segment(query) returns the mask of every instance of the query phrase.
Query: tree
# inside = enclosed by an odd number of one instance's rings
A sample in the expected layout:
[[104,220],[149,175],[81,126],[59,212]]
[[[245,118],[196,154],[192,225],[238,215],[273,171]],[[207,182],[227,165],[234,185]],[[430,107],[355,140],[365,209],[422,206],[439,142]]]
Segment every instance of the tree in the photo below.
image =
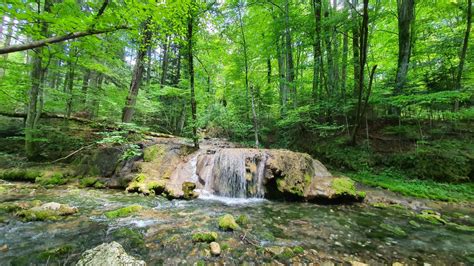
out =
[[[459,63],[458,65],[456,79],[455,83],[455,87],[459,92],[461,89],[461,85],[462,75],[464,67],[465,61],[468,45],[471,28],[472,22],[472,0],[467,0],[466,26],[466,29],[462,46],[459,56]],[[456,100],[455,105],[455,110],[456,112],[459,108],[459,102],[460,101]]]
[[415,0],[397,0],[398,28],[398,59],[396,77],[395,86],[395,90],[396,94],[400,94],[406,82],[409,65],[410,61],[413,39],[414,39],[413,32],[414,23],[415,17]]
[[195,4],[194,0],[191,0],[191,5],[189,9],[189,12],[187,20],[187,33],[186,37],[187,41],[188,63],[188,71],[190,83],[191,106],[192,118],[192,135],[194,146],[195,148],[199,148],[199,140],[197,134],[197,117],[196,113],[197,111],[195,95],[195,79],[193,49],[193,36],[194,12]]

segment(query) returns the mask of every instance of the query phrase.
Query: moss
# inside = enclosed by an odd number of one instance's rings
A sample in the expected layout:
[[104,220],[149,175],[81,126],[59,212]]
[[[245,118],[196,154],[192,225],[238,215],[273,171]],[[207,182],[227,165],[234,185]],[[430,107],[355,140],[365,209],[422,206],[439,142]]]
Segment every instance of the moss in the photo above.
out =
[[230,248],[229,244],[225,243],[224,242],[221,246],[221,250],[225,251],[223,250],[229,250]]
[[126,239],[131,242],[132,246],[143,246],[144,242],[143,235],[139,232],[135,230],[128,228],[121,228],[112,233],[114,237],[118,238],[122,238]]
[[65,245],[60,247],[54,248],[52,248],[42,252],[39,254],[39,258],[44,259],[57,258],[65,255],[69,253],[73,250],[73,247],[70,245]]
[[288,260],[295,256],[295,255],[294,251],[290,248],[285,248],[282,253],[278,254],[276,257],[279,259],[284,260]]
[[106,188],[106,185],[103,183],[99,181],[97,181],[94,185],[93,187],[97,189],[102,189]]
[[193,234],[192,239],[193,242],[206,242],[208,243],[216,241],[218,237],[218,234],[215,232],[199,232],[201,233],[197,233]]
[[147,188],[150,192],[153,191],[155,195],[159,195],[164,192],[165,188],[165,182],[163,181],[150,181],[146,186]]
[[131,205],[129,206],[128,206],[111,211],[106,212],[105,215],[107,218],[112,219],[129,216],[134,213],[141,211],[143,208],[142,206],[138,205]]
[[239,229],[239,225],[236,222],[233,216],[229,214],[227,214],[219,218],[218,224],[219,228],[225,231],[231,231]]
[[94,186],[98,181],[98,179],[94,177],[85,177],[81,179],[80,178],[79,185],[81,188],[88,187],[94,187]]
[[407,208],[406,207],[400,204],[389,204],[382,202],[375,202],[377,203],[373,203],[370,205],[376,208],[385,209],[398,209],[402,210]]
[[66,184],[68,181],[64,176],[62,173],[54,173],[50,175],[47,174],[39,176],[35,179],[35,183],[37,183],[44,186],[53,186]]
[[144,149],[144,161],[147,162],[151,162],[153,161],[161,155],[165,154],[164,153],[164,148],[160,145],[154,145]]
[[409,223],[411,225],[416,228],[422,227],[421,226],[421,225],[415,221],[414,220],[410,220]]
[[241,226],[245,226],[249,223],[249,219],[247,215],[243,214],[241,214],[241,216],[240,214],[236,220],[237,224],[239,224]]
[[194,192],[195,187],[196,189],[196,184],[192,182],[185,182],[182,184],[182,188],[184,195],[183,194],[184,199],[192,199],[197,198],[198,194]]
[[427,221],[433,224],[447,224],[448,222],[444,219],[442,218],[440,214],[434,211],[430,210],[424,210],[420,212],[422,213],[416,215],[417,218]]
[[366,196],[365,192],[357,191],[356,190],[355,186],[355,182],[349,178],[345,177],[338,177],[340,178],[335,178],[332,183],[332,188],[335,192],[336,196],[348,196],[357,198],[362,199]]
[[21,181],[34,182],[37,177],[41,176],[41,172],[36,170],[28,169],[11,169],[9,170],[1,171],[0,174],[0,179],[2,179],[10,181]]
[[397,236],[404,237],[402,236],[406,236],[406,232],[401,228],[397,226],[384,223],[383,223],[379,225],[381,226],[380,227],[385,230],[388,231]]
[[304,249],[300,246],[297,246],[293,247],[293,252],[296,254],[300,254],[304,253]]
[[24,210],[17,213],[17,216],[21,217],[25,221],[33,221],[58,220],[59,216],[57,212],[50,210],[34,210],[30,209],[28,210]]

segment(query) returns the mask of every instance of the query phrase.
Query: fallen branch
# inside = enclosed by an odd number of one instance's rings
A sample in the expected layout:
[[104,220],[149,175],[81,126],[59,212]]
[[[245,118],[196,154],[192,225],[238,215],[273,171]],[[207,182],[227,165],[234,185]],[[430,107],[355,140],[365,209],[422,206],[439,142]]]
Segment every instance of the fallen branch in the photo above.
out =
[[93,29],[85,31],[75,32],[69,33],[65,35],[57,36],[52,37],[41,40],[35,41],[29,43],[17,45],[7,46],[9,47],[0,48],[0,54],[6,54],[14,52],[27,50],[45,46],[51,44],[62,42],[67,40],[79,38],[91,35],[95,35],[105,33],[111,32],[123,29],[128,29],[128,26],[121,25],[123,26],[118,26],[106,29],[97,30]]
[[84,149],[86,149],[90,147],[91,147],[97,143],[94,143],[86,146],[84,146],[77,150],[64,157],[58,159],[50,162],[48,163],[54,163],[67,159]]

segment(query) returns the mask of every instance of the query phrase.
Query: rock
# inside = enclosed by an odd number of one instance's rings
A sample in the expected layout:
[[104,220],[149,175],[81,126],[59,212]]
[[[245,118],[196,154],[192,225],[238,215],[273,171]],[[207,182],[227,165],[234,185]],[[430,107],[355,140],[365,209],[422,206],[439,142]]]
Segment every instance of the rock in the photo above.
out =
[[221,252],[221,248],[219,244],[216,242],[211,242],[209,246],[210,248],[211,254],[214,256],[219,256]]
[[0,246],[0,250],[1,252],[5,252],[9,250],[7,249],[9,249],[7,244],[3,244],[5,245]]
[[120,244],[116,242],[102,244],[92,249],[86,251],[82,254],[81,258],[76,265],[78,266],[85,266],[108,265],[118,265],[139,266],[146,265],[145,262],[127,254],[126,252]]
[[272,247],[268,247],[264,250],[267,252],[271,254],[272,255],[279,255],[283,253],[285,249],[284,247],[278,246],[270,246]]
[[239,225],[236,222],[233,216],[229,214],[227,214],[219,218],[219,220],[218,224],[219,228],[225,231],[231,231],[239,229]]
[[215,232],[200,232],[202,233],[197,233],[193,234],[192,238],[193,242],[206,242],[208,243],[216,241],[218,237],[218,234]]
[[396,262],[392,263],[392,266],[404,266],[405,264],[399,262]]
[[62,204],[54,202],[50,202],[42,205],[25,210],[20,211],[16,214],[21,217],[27,221],[35,221],[54,220],[58,220],[60,216],[65,216],[74,214],[78,212],[78,210],[76,207],[72,207],[66,204]]
[[422,213],[416,215],[416,217],[421,218],[419,219],[425,220],[431,223],[436,224],[447,224],[448,222],[444,219],[441,216],[441,214],[435,211],[431,210],[424,210],[420,212]]
[[352,266],[368,266],[368,264],[356,261],[352,261],[350,262]]
[[112,219],[129,216],[134,213],[141,211],[143,208],[142,206],[138,205],[131,205],[129,206],[128,206],[111,211],[106,212],[105,215],[107,218]]
[[186,200],[197,198],[198,196],[198,194],[194,192],[195,187],[196,189],[196,184],[192,182],[185,182],[182,184],[182,188],[184,195],[184,199],[188,199]]

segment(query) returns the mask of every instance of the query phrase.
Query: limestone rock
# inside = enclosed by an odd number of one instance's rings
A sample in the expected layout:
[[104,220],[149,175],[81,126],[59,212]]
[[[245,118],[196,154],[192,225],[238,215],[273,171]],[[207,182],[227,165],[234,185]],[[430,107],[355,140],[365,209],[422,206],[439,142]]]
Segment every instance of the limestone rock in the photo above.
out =
[[114,241],[114,242],[102,244],[92,249],[85,251],[82,255],[80,261],[75,265],[80,266],[96,266],[117,265],[138,266],[142,266],[147,264],[145,262],[127,254],[123,247],[118,243]]
[[211,242],[209,246],[210,246],[210,250],[212,255],[217,256],[219,256],[221,252],[221,248],[219,244],[216,242]]

